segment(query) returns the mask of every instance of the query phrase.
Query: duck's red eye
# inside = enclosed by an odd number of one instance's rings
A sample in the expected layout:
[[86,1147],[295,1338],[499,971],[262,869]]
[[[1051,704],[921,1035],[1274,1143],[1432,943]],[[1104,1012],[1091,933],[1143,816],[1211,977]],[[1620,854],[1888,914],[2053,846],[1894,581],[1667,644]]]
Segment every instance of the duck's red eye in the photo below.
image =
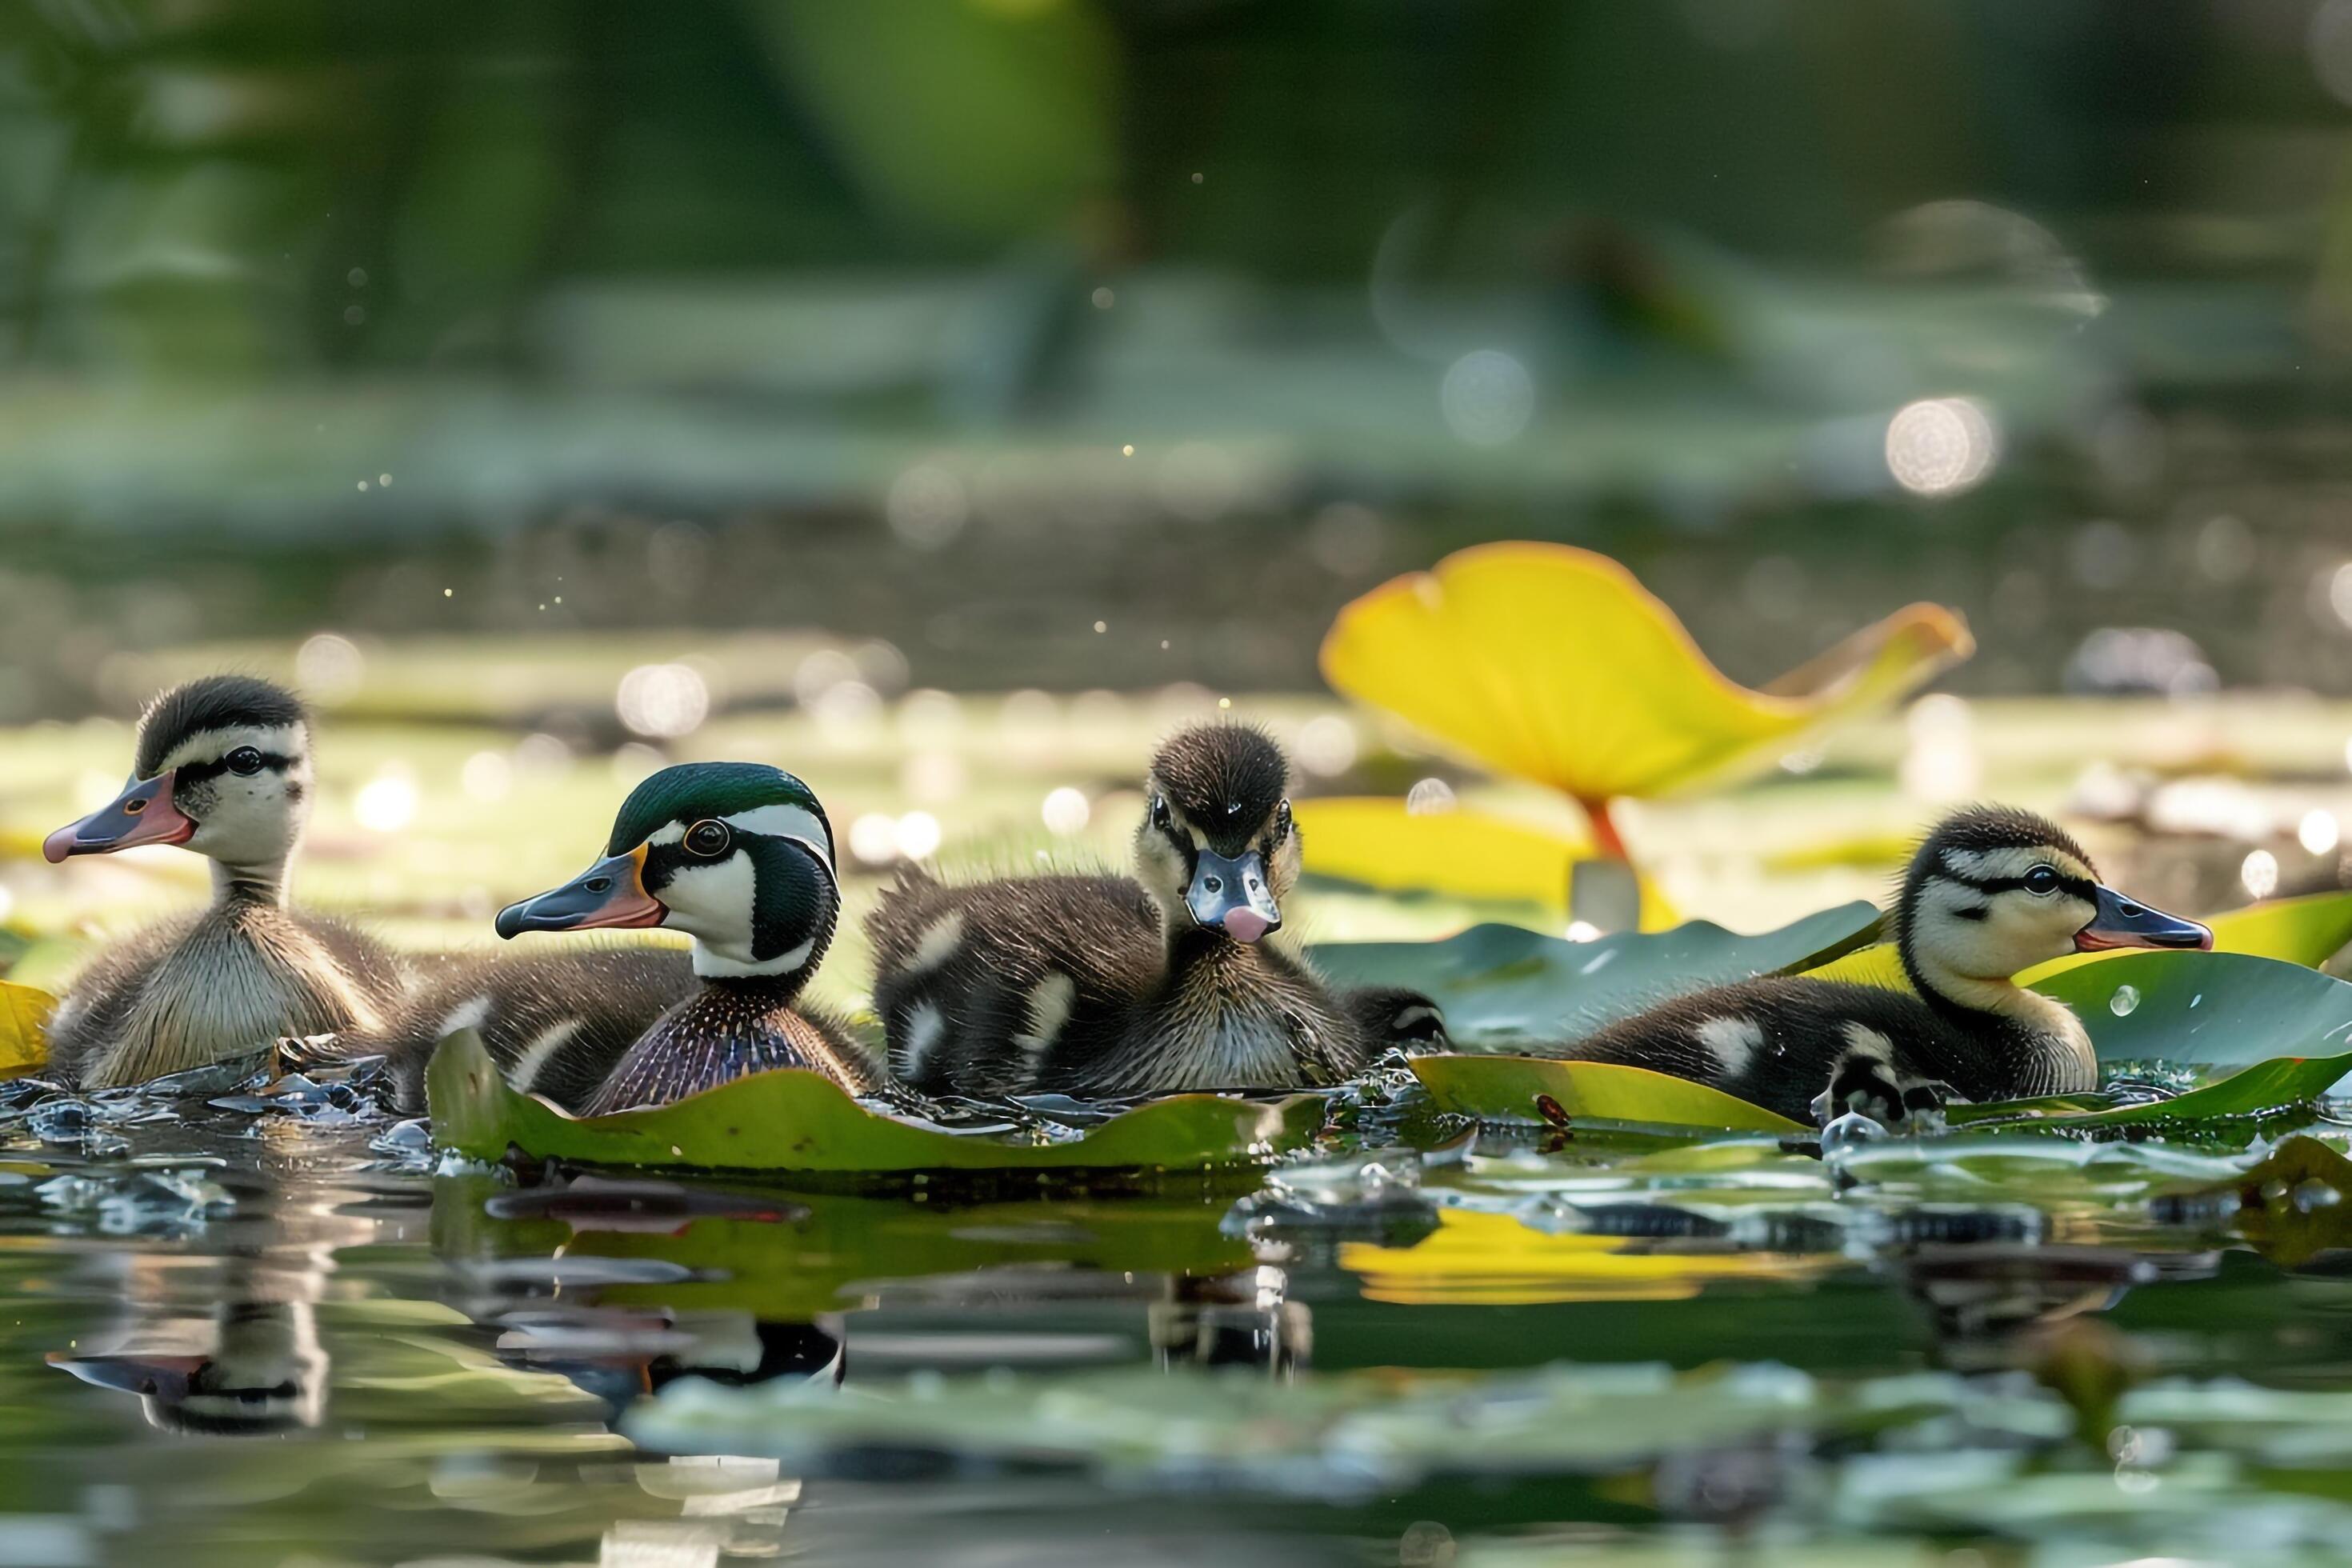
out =
[[726,852],[731,843],[731,832],[724,823],[711,818],[696,823],[685,835],[684,843],[688,852],[705,858],[715,858]]

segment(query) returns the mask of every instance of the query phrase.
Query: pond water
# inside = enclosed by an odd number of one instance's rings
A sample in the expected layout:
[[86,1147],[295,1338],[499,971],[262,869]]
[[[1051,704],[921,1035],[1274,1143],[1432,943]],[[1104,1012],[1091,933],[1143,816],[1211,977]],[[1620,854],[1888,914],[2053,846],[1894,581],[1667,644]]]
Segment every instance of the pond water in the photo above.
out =
[[7,1443],[0,1563],[714,1564],[744,1561],[1505,1564],[1572,1560],[1881,1562],[2337,1561],[2352,1535],[2352,1282],[2333,1166],[2230,1200],[2246,1157],[2174,1145],[1981,1134],[1873,1141],[1821,1157],[1761,1137],[1694,1145],[1584,1133],[1542,1141],[1414,1123],[1419,1150],[1388,1143],[1391,1121],[1256,1177],[987,1194],[919,1182],[872,1194],[444,1169],[386,1116],[330,1105],[305,1117],[111,1095],[76,1113],[12,1109],[0,1180]]

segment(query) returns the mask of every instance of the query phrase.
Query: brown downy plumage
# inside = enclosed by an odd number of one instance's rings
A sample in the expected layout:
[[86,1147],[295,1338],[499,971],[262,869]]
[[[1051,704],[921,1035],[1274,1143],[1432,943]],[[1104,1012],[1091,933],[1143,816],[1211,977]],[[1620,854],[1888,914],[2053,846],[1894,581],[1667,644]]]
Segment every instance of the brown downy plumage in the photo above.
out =
[[344,1037],[342,1055],[383,1054],[389,1058],[394,1106],[410,1114],[425,1110],[425,1073],[441,1039],[470,1026],[511,1085],[576,1112],[585,1106],[624,1055],[667,1010],[695,993],[698,984],[685,948],[615,945],[546,952],[450,955],[429,963],[382,1032]]
[[698,984],[629,1043],[580,1109],[595,1114],[672,1100],[756,1071],[794,1067],[820,1071],[854,1093],[878,1088],[881,1074],[838,1023],[799,1002],[800,993],[830,943],[839,915],[833,839],[821,805],[800,780],[773,767],[744,763],[697,763],[665,768],[641,784],[619,809],[604,858],[570,883],[500,911],[496,927],[507,938],[525,931],[661,926],[693,937],[691,964]]
[[1381,1046],[1438,1038],[1434,1007],[1415,994],[1386,991],[1335,998],[1302,959],[1271,940],[1299,868],[1299,838],[1286,795],[1289,770],[1279,748],[1258,729],[1223,723],[1184,729],[1160,749],[1146,784],[1150,808],[1134,841],[1137,879],[1069,874],[950,886],[919,870],[905,870],[867,922],[877,954],[876,1005],[885,1022],[894,1072],[928,1092],[979,1094],[1035,1090],[1111,1096],[1213,1089],[1328,1085],[1346,1079]]
[[44,852],[52,862],[153,843],[180,845],[211,860],[215,896],[203,912],[165,921],[108,948],[77,977],[50,1022],[52,1065],[60,1079],[92,1089],[128,1085],[243,1054],[278,1039],[380,1026],[403,993],[404,971],[388,951],[350,926],[288,908],[285,878],[307,815],[311,779],[309,718],[299,699],[265,680],[223,675],[189,682],[159,697],[140,721],[132,778],[114,803],[48,836]]
[[2207,928],[2137,904],[2101,884],[2085,853],[2056,823],[2014,808],[1976,807],[1955,813],[1928,836],[1910,863],[1890,923],[1914,994],[1799,976],[1756,979],[1673,1000],[1547,1055],[1638,1066],[1709,1084],[1800,1121],[1858,1109],[1892,1122],[1955,1096],[1972,1101],[2086,1091],[2096,1086],[2096,1058],[2082,1023],[2061,1003],[2015,985],[2012,976],[2033,964],[2079,950],[2122,946],[2172,948],[2210,946]]

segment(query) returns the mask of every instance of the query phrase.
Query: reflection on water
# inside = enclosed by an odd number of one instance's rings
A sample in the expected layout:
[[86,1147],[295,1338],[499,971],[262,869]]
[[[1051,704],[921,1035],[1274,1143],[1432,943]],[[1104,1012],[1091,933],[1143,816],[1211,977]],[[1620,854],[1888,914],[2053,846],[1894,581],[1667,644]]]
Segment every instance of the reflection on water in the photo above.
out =
[[230,1563],[720,1564],[793,1552],[828,1562],[1098,1562],[1109,1538],[1124,1561],[1511,1563],[1538,1544],[1681,1552],[1710,1540],[1862,1553],[1892,1534],[1983,1549],[2060,1536],[2110,1556],[2196,1549],[2261,1520],[2282,1552],[2343,1534],[2338,1430],[2352,1402],[2328,1327],[2352,1310],[2352,1278],[2334,1248],[2333,1152],[2281,1153],[2284,1183],[2216,1157],[2146,1146],[1879,1145],[1839,1175],[1767,1140],[1683,1150],[1591,1138],[1549,1152],[1486,1142],[1328,1152],[1245,1194],[1178,1187],[1049,1200],[923,1188],[887,1195],[555,1174],[527,1187],[493,1173],[407,1174],[369,1148],[383,1129],[212,1111],[109,1120],[126,1150],[19,1136],[0,1163],[0,1322],[11,1337],[0,1563]]

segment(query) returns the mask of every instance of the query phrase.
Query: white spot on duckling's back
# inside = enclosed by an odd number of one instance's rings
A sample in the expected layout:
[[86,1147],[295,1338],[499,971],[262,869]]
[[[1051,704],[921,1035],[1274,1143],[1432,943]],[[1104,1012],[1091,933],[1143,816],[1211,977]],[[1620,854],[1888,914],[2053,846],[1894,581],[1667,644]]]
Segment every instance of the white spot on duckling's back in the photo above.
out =
[[1856,1022],[1847,1022],[1843,1031],[1852,1054],[1883,1063],[1893,1060],[1893,1042],[1885,1034]]
[[917,1002],[908,1009],[903,1028],[898,1031],[891,1045],[892,1067],[900,1078],[911,1080],[922,1075],[929,1058],[946,1032],[946,1019],[940,1008],[929,1000]]
[[1028,1030],[1014,1037],[1013,1044],[1026,1055],[1034,1058],[1050,1048],[1069,1018],[1075,998],[1075,980],[1067,974],[1056,973],[1038,982],[1028,993]]
[[959,910],[950,912],[929,927],[921,935],[911,959],[901,973],[909,975],[920,973],[943,964],[957,952],[962,942],[966,928],[964,912]]
[[562,1020],[539,1033],[524,1047],[509,1076],[512,1087],[519,1091],[529,1092],[551,1057],[581,1029],[583,1020],[574,1017]]
[[441,1021],[436,1038],[443,1039],[469,1029],[478,1029],[488,1018],[492,998],[486,994],[472,996],[452,1009]]
[[1727,1078],[1739,1077],[1748,1070],[1763,1044],[1763,1028],[1756,1019],[1741,1017],[1722,1017],[1702,1020],[1696,1027],[1696,1037],[1714,1058],[1720,1076]]

